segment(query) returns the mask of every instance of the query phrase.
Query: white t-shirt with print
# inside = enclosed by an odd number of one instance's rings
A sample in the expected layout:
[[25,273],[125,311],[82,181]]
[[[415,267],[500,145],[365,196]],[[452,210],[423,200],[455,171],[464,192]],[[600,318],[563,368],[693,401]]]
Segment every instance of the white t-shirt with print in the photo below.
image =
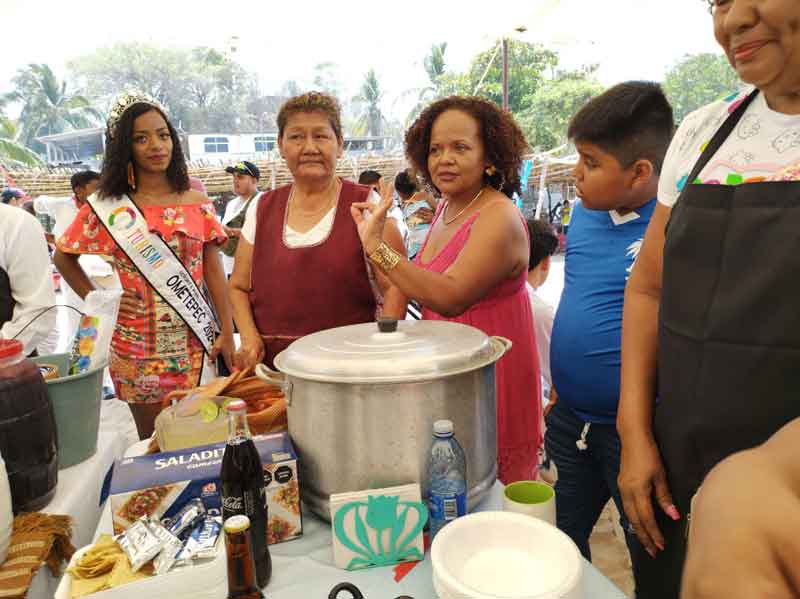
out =
[[[768,105],[763,94],[759,92],[734,130],[701,172],[698,178],[703,184],[720,184],[735,185],[762,181],[800,162],[800,115],[789,115],[773,111]],[[661,203],[669,207],[674,206],[702,152],[726,119],[747,96],[754,90],[750,87],[725,99],[708,105],[688,115],[681,124],[667,152],[659,183],[658,198]]]

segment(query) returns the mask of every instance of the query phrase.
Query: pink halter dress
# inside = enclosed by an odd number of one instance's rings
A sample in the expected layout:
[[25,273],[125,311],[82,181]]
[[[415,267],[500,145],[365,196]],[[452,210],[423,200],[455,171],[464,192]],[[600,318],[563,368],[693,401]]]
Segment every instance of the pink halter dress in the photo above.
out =
[[[515,278],[502,281],[479,302],[458,317],[448,318],[423,307],[423,319],[457,322],[478,328],[488,335],[505,337],[512,341],[513,347],[496,365],[497,399],[498,478],[506,485],[519,480],[534,480],[537,476],[538,451],[543,439],[541,427],[542,417],[539,359],[535,341],[531,306],[526,288],[527,272],[523,271]],[[469,239],[472,227],[480,215],[479,211],[470,217],[441,251],[428,263],[423,262],[422,256],[428,241],[427,237],[414,262],[424,269],[440,274],[445,272],[456,260]],[[431,230],[441,214],[445,202],[440,202]]]

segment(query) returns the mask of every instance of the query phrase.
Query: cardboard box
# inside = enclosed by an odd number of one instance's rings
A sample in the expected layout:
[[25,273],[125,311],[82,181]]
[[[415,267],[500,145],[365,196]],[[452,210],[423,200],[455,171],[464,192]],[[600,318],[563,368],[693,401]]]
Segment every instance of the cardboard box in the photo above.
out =
[[[221,515],[221,495],[220,472],[226,444],[216,444],[175,451],[121,459],[115,464],[110,486],[109,499],[115,535],[126,529],[139,517],[146,514],[163,519],[172,518],[189,500],[200,497],[209,513]],[[297,457],[288,434],[282,433],[253,437],[263,463],[268,509],[268,542],[272,544],[298,538],[302,533],[302,515],[300,502]]]

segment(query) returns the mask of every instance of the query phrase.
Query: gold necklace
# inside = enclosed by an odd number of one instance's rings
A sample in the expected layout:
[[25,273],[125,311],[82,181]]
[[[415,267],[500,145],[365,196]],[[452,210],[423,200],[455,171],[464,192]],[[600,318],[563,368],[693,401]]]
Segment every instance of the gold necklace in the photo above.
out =
[[486,187],[482,187],[476,196],[463,208],[451,219],[448,222],[447,215],[447,211],[449,207],[449,199],[447,202],[444,209],[443,214],[443,219],[445,226],[451,224],[461,216],[472,204],[478,200],[485,188]]
[[290,206],[293,206],[293,211],[301,216],[301,217],[306,219],[315,217],[321,213],[325,212],[326,213],[336,201],[339,195],[339,185],[337,181],[334,193],[331,198],[322,206],[312,212],[302,210],[298,205],[298,201],[295,195],[295,190],[293,186],[288,202]]

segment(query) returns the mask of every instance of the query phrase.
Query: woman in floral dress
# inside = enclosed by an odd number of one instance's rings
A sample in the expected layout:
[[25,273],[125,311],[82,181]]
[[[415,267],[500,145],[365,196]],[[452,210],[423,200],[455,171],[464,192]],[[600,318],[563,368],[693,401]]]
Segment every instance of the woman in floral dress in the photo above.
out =
[[[209,359],[222,355],[230,369],[234,346],[230,311],[218,248],[227,238],[216,219],[213,205],[204,194],[190,189],[186,166],[178,135],[159,106],[147,97],[128,95],[120,101],[121,113],[109,120],[105,159],[99,191],[100,200],[127,194],[145,217],[151,233],[159,235],[185,266],[199,287],[205,281],[220,321],[221,331],[214,344]],[[57,243],[56,265],[70,286],[83,298],[94,287],[77,262],[80,254],[111,254],[124,291],[111,349],[110,370],[118,398],[128,402],[141,439],[150,436],[164,395],[174,390],[193,387],[199,384],[204,350],[194,333],[152,287],[118,246],[87,203]]]

